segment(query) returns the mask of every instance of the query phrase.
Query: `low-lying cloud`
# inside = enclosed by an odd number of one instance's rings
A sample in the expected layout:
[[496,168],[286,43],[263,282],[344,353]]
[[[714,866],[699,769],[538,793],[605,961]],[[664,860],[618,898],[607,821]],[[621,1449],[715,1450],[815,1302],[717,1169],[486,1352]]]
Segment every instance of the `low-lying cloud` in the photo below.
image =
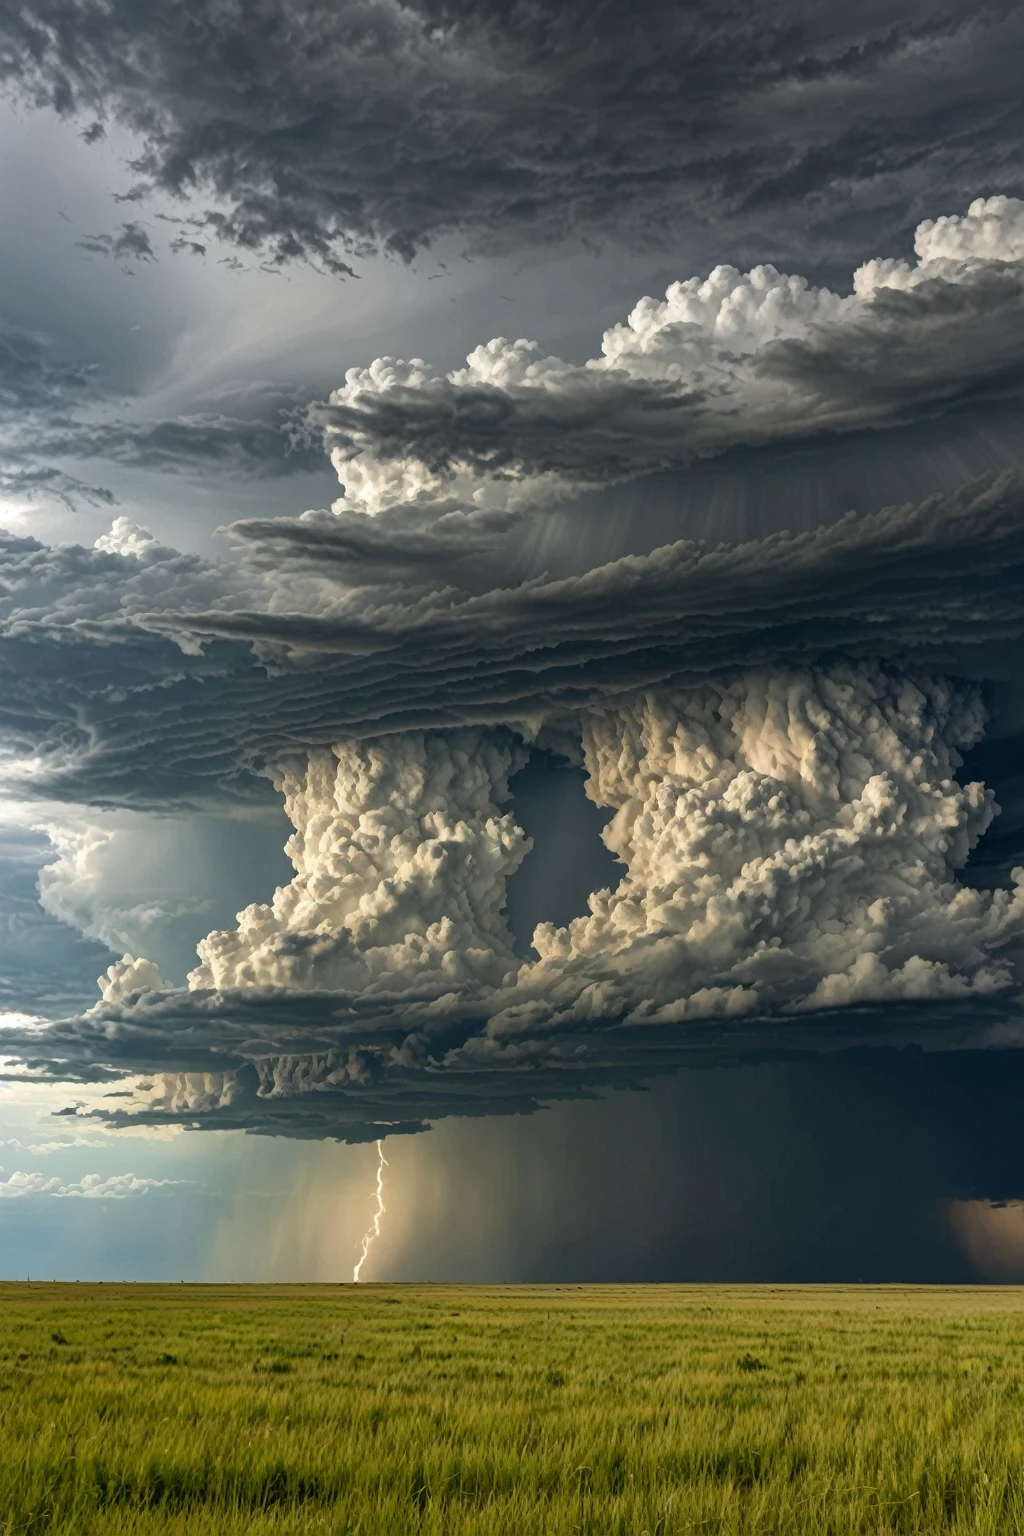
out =
[[178,1185],[185,1181],[138,1177],[132,1173],[106,1176],[87,1174],[77,1181],[67,1183],[54,1176],[16,1171],[5,1177],[0,1177],[0,1200],[34,1198],[124,1199],[145,1194],[154,1189],[163,1189]]

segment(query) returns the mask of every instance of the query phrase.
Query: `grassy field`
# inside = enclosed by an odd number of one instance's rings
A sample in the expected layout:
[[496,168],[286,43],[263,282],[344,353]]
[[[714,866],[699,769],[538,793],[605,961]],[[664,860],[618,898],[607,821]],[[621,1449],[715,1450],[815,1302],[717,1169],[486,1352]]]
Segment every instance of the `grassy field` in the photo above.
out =
[[694,1288],[226,1287],[13,1284],[0,1286],[0,1534],[19,1533],[292,1533],[580,1533],[664,1536],[680,1533],[1024,1532],[1024,1291],[1008,1290]]

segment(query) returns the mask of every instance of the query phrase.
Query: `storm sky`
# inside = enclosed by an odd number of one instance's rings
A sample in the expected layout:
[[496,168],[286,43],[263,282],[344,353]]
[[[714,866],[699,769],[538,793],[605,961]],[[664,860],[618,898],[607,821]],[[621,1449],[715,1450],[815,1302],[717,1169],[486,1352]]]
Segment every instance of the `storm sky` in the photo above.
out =
[[1024,11],[1020,4],[797,6],[528,3],[48,0],[0,15],[0,1169],[0,1274],[349,1279],[384,1139],[388,1212],[364,1278],[922,1280],[1024,1278],[1024,1172],[1018,1128],[1024,968],[1024,165],[1019,107]]

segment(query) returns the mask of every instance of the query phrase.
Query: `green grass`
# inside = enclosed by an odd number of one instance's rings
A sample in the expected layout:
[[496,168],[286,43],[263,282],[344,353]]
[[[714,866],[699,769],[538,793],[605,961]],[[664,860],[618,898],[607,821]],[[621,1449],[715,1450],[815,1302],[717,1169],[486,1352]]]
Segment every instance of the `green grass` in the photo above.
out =
[[1024,1532],[1024,1293],[1014,1290],[643,1287],[224,1287],[13,1284],[0,1287],[0,1534],[175,1532],[183,1536],[237,1536],[243,1533],[538,1533],[544,1536],[708,1533]]

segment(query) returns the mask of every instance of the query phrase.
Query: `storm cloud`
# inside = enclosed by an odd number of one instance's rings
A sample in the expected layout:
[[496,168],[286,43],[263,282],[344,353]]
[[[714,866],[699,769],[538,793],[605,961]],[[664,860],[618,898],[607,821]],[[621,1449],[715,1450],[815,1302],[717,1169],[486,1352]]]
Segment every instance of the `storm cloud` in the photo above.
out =
[[279,570],[251,572],[168,550],[126,525],[102,549],[48,548],[31,539],[6,538],[0,629],[0,733],[23,792],[110,804],[183,805],[256,793],[251,771],[291,753],[409,729],[517,723],[534,739],[578,711],[678,679],[698,680],[723,669],[812,660],[831,652],[928,664],[979,678],[1008,676],[1022,632],[1020,525],[1024,488],[1020,472],[1008,471],[914,506],[891,508],[799,535],[782,533],[738,547],[708,548],[685,540],[575,576],[467,591],[430,585],[419,596],[307,573],[308,542],[293,576],[275,538]]
[[0,1044],[37,1071],[89,1081],[157,1073],[161,1086],[100,1117],[122,1124],[182,1123],[364,1140],[379,1121],[407,1130],[447,1114],[535,1108],[541,1103],[731,1052],[827,1051],[872,1038],[948,1049],[1014,1043],[1018,1032],[1024,870],[1015,870],[1011,888],[978,892],[956,878],[997,810],[983,784],[956,782],[962,751],[980,737],[984,716],[979,690],[865,664],[838,663],[809,670],[774,669],[696,688],[649,693],[636,704],[581,713],[588,795],[616,812],[602,836],[625,867],[620,882],[591,896],[589,913],[560,928],[542,923],[533,936],[537,958],[519,962],[506,924],[504,883],[529,849],[512,813],[502,808],[516,748],[489,732],[407,733],[310,755],[305,770],[278,777],[295,830],[287,846],[296,874],[272,899],[240,912],[238,926],[204,938],[186,992],[166,986],[151,962],[128,955],[100,978],[104,1001],[88,1014],[56,1024],[8,1025]]
[[862,430],[894,427],[954,410],[959,403],[1019,395],[1024,376],[1024,203],[1003,196],[976,200],[965,214],[922,221],[915,234],[916,262],[876,257],[856,268],[847,297],[764,264],[744,273],[728,266],[670,285],[663,301],[642,297],[626,320],[605,331],[600,355],[578,366],[547,355],[533,341],[496,338],[470,352],[465,367],[438,376],[420,359],[377,358],[368,368],[353,368],[327,403],[310,411],[310,423],[320,427],[345,490],[342,506],[375,514],[390,506],[454,495],[481,507],[524,506],[726,454],[732,449],[791,444]]
[[[125,1078],[130,1098],[86,1111],[117,1125],[189,1125],[358,1140],[453,1114],[521,1110],[702,1061],[828,1051],[863,1042],[979,1050],[1019,1044],[1024,869],[999,867],[987,882],[971,878],[971,860],[1001,808],[993,788],[964,771],[1024,655],[1024,471],[1013,465],[932,496],[727,544],[686,537],[596,563],[548,538],[551,499],[579,504],[597,487],[729,454],[898,432],[985,400],[1015,400],[1024,350],[1024,204],[996,195],[917,227],[916,260],[875,258],[860,266],[848,296],[764,266],[684,280],[606,332],[601,357],[579,366],[499,338],[447,376],[384,358],[359,371],[315,414],[345,490],[332,509],[232,524],[221,559],[171,549],[126,516],[87,548],[4,535],[0,544],[0,743],[8,786],[24,800],[130,810],[227,813],[281,799],[294,830],[285,847],[295,875],[202,938],[186,988],[171,984],[138,945],[105,968],[97,1006],[56,1020],[11,1018],[0,1035],[12,1071],[94,1085]],[[509,782],[538,747],[579,767],[615,869],[578,917],[536,925],[525,956],[507,924],[507,884],[531,853]],[[223,456],[219,432],[195,419],[189,446],[166,427],[96,433],[98,456]],[[73,899],[65,862],[41,879],[50,908],[92,939],[141,929],[133,908]],[[25,344],[23,372],[46,403],[73,388]],[[1011,696],[1000,730],[1009,739],[1021,723]]]
[[569,239],[666,246],[681,233],[706,244],[711,228],[743,260],[755,240],[778,260],[806,251],[818,263],[848,256],[851,240],[898,222],[906,233],[937,192],[961,202],[982,190],[1020,191],[1020,12],[1014,4],[928,6],[782,7],[769,16],[745,3],[675,7],[647,0],[624,17],[617,7],[441,0],[402,6],[383,0],[222,5],[192,0],[158,11],[138,0],[46,0],[30,9],[10,9],[0,22],[0,70],[29,101],[77,116],[89,138],[100,140],[105,120],[127,125],[140,141],[126,194],[136,199],[148,187],[190,199],[211,233],[280,262],[303,256],[342,274],[368,245],[409,257],[446,231],[458,231],[474,248],[497,249]]

